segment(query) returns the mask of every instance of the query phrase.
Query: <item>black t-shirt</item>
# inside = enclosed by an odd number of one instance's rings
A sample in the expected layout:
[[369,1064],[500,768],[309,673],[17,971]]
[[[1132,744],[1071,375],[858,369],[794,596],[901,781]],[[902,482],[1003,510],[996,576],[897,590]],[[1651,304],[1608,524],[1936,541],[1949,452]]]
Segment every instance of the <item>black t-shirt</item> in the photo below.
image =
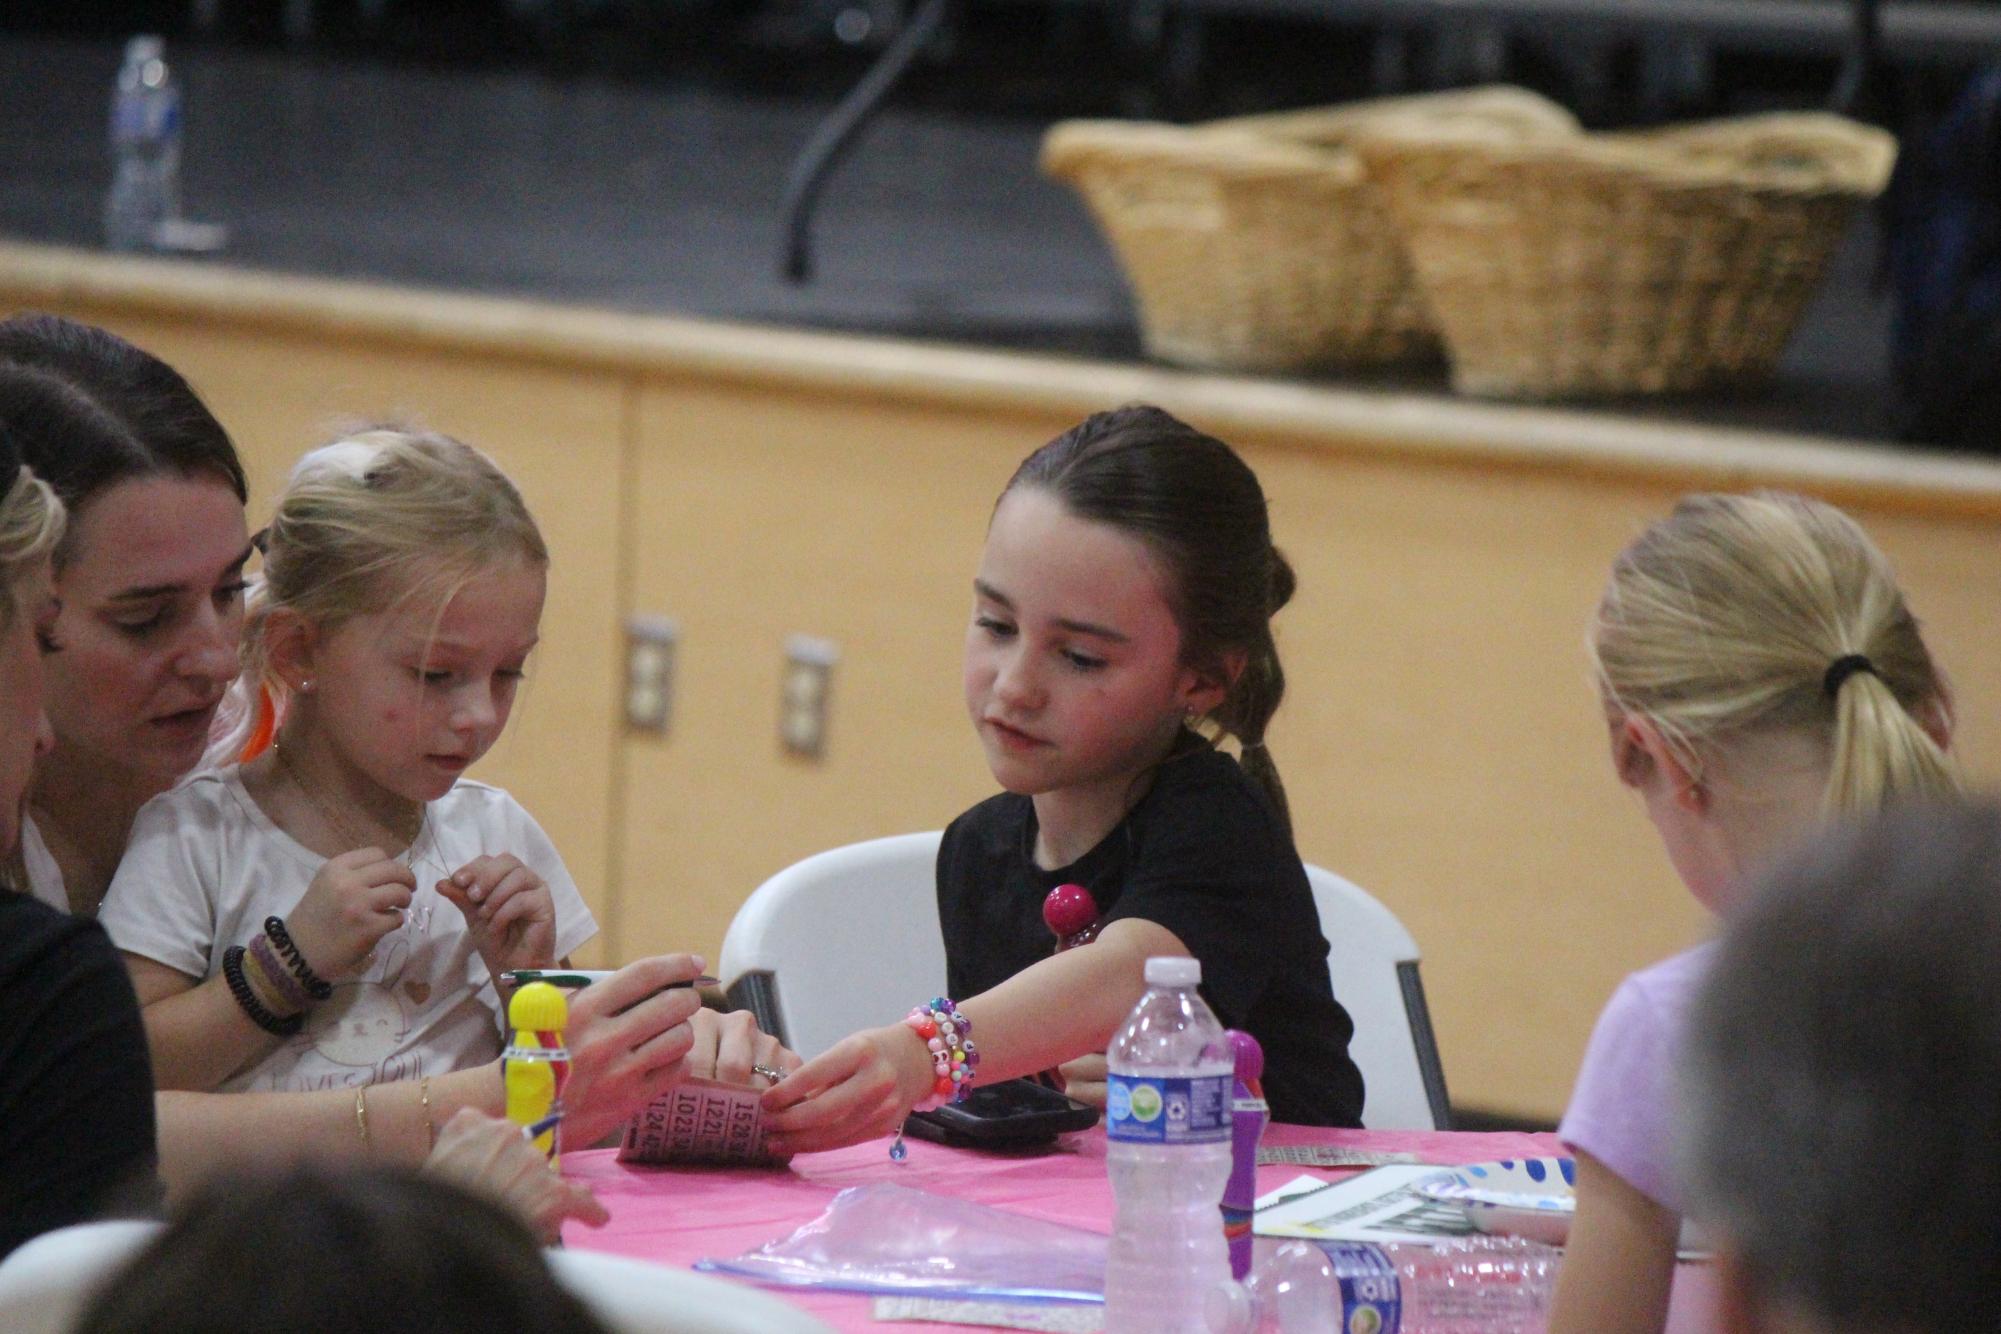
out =
[[1275,1119],[1298,1124],[1359,1126],[1363,1099],[1362,1077],[1347,1053],[1353,1022],[1333,997],[1323,936],[1301,861],[1264,797],[1232,757],[1201,744],[1191,734],[1160,767],[1149,792],[1097,846],[1070,866],[1044,872],[1032,860],[1038,827],[1031,798],[1006,792],[984,801],[954,821],[944,833],[937,866],[938,903],[952,997],[976,996],[1052,954],[1054,942],[1041,914],[1044,897],[1057,884],[1079,883],[1090,891],[1106,922],[1128,917],[1151,921],[1171,931],[1202,964],[1202,994],[1223,1024],[1255,1035],[1266,1056],[1263,1088]]
[[44,1231],[113,1213],[152,1209],[158,1202],[154,1092],[143,1026],[131,982],[107,936],[95,922],[62,914],[26,896],[0,889],[0,1257]]

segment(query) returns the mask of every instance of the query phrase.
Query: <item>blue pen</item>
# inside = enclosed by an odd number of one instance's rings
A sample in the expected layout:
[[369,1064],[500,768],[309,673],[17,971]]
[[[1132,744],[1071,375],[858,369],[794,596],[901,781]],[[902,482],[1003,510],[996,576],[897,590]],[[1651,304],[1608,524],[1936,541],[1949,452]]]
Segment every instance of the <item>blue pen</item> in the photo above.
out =
[[534,1123],[522,1127],[523,1138],[531,1143],[545,1133],[552,1130],[560,1124],[565,1114],[559,1108]]

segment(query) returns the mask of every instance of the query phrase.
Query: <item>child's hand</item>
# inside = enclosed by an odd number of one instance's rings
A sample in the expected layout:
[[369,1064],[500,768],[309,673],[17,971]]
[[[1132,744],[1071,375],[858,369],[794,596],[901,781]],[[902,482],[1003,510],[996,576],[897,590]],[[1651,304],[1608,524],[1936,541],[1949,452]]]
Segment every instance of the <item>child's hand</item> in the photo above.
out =
[[684,1063],[687,1075],[741,1085],[764,1086],[764,1079],[754,1074],[755,1067],[788,1072],[801,1066],[800,1058],[758,1027],[749,1010],[721,1012],[703,1008],[690,1017],[694,1043]]
[[480,955],[496,978],[510,969],[551,967],[555,962],[555,913],[552,896],[544,880],[512,854],[479,856],[436,885],[438,892],[461,910]]
[[337,981],[357,974],[382,938],[402,925],[416,885],[408,867],[389,858],[381,849],[370,847],[343,853],[326,861],[286,920],[289,935],[311,969],[324,981]]
[[509,1121],[488,1116],[473,1108],[461,1108],[444,1127],[422,1170],[488,1196],[519,1215],[548,1244],[555,1244],[565,1219],[574,1218],[596,1228],[609,1220],[609,1213],[586,1186],[566,1180],[552,1170],[545,1156],[522,1136],[521,1127]]
[[1063,1092],[1071,1098],[1103,1110],[1106,1106],[1108,1095],[1108,1068],[1106,1056],[1102,1053],[1090,1053],[1062,1064],[1058,1069],[1063,1081]]
[[763,1102],[772,1136],[768,1143],[773,1153],[780,1155],[834,1148],[890,1134],[915,1105],[931,1093],[936,1078],[931,1057],[922,1038],[907,1025],[900,1023],[853,1034],[766,1091]]

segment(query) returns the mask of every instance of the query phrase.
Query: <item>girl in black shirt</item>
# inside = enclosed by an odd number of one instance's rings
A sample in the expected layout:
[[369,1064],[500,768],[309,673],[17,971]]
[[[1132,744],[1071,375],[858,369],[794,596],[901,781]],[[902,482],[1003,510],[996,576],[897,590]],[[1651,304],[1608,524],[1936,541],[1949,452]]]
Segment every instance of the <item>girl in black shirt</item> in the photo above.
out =
[[[1270,540],[1265,500],[1254,474],[1228,446],[1153,407],[1099,413],[1028,457],[996,504],[978,577],[963,674],[968,708],[1002,793],[953,822],[940,849],[938,896],[952,986],[979,1049],[978,1079],[991,1081],[1060,1066],[1073,1093],[1103,1099],[1104,1049],[1144,990],[1143,961],[1151,955],[1192,955],[1204,963],[1203,993],[1224,1023],[1248,1029],[1266,1046],[1266,1087],[1280,1120],[1359,1125],[1362,1082],[1345,1049],[1353,1026],[1330,992],[1325,943],[1291,835],[1284,794],[1263,737],[1285,688],[1269,619],[1293,594],[1293,572]],[[849,1037],[769,1091],[766,1103],[785,1151],[820,1149],[885,1133],[941,1087],[924,1039],[901,1022]],[[1105,925],[1092,944],[1054,955],[1039,913],[1046,889],[1069,880],[1090,889]],[[1210,735],[1236,737],[1241,762],[1213,750]]]

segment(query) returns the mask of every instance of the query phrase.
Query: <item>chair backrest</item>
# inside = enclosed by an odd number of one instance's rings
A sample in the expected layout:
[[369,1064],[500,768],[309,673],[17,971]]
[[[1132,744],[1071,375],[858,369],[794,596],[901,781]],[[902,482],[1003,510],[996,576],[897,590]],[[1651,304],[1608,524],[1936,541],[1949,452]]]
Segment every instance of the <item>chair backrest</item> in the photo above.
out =
[[78,1224],[45,1233],[26,1242],[0,1262],[0,1329],[10,1334],[67,1334],[101,1287],[157,1235],[163,1224],[145,1220],[117,1220]]
[[[577,1250],[545,1251],[558,1282],[584,1300],[614,1334],[829,1334],[831,1327],[790,1303],[740,1284],[627,1258]],[[9,1334],[68,1334],[104,1282],[119,1273],[164,1227],[158,1221],[122,1220],[72,1225],[30,1240],[0,1262],[0,1329]]]
[[811,856],[771,876],[738,910],[726,934],[718,969],[733,1002],[754,1012],[762,1028],[808,1059],[859,1029],[896,1022],[913,1004],[945,992],[945,954],[936,910],[935,865],[941,832],[933,831],[856,843]]
[[1414,938],[1390,910],[1359,887],[1320,866],[1305,867],[1323,932],[1330,944],[1329,971],[1336,996],[1355,1023],[1349,1051],[1365,1079],[1364,1125],[1371,1130],[1451,1128],[1447,1093],[1419,973],[1420,954]]

